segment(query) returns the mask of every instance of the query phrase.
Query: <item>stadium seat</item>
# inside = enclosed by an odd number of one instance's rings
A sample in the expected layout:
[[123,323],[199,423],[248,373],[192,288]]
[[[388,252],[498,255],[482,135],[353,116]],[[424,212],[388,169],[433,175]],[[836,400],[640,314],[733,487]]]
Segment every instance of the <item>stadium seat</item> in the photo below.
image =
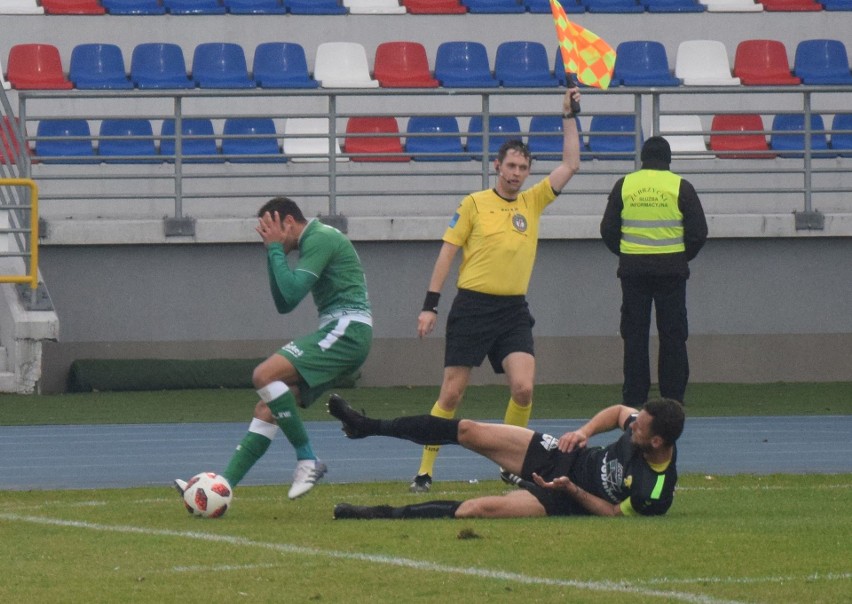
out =
[[[94,152],[89,125],[85,119],[78,119],[52,119],[42,120],[38,123],[35,146],[35,154],[45,163],[93,163]],[[42,137],[60,137],[52,140],[42,140]]]
[[787,52],[783,43],[776,40],[754,39],[741,41],[737,46],[734,63],[734,76],[739,77],[743,85],[796,85],[801,83],[801,79],[792,75],[787,56]]
[[226,160],[235,163],[258,163],[281,162],[287,161],[279,146],[275,126],[272,118],[234,117],[225,120],[223,128],[222,145],[222,153]]
[[79,44],[72,49],[68,77],[77,89],[131,89],[133,85],[126,73],[123,55],[119,46],[112,44]]
[[298,15],[302,14],[337,15],[342,15],[347,14],[346,8],[339,3],[338,0],[284,0],[285,5],[291,14]]
[[105,10],[98,0],[41,0],[41,4],[46,14],[61,15],[100,15],[105,14]]
[[636,144],[636,123],[634,115],[603,115],[599,114],[592,117],[589,129],[588,146],[595,159],[604,160],[634,160],[639,148],[643,138],[640,130],[640,145]]
[[441,83],[442,87],[496,87],[500,85],[491,72],[486,48],[483,43],[469,41],[448,41],[440,44],[437,50],[435,65],[435,76]]
[[638,0],[583,0],[586,10],[591,13],[640,13],[645,11],[644,5],[639,4]]
[[682,13],[703,12],[706,10],[706,6],[702,4],[697,0],[640,0],[649,13]]
[[[518,117],[512,116],[489,115],[489,121],[488,152],[490,161],[494,159],[501,145],[510,139],[522,139],[521,130]],[[483,116],[477,115],[470,118],[468,128],[468,133],[466,141],[466,150],[479,162],[482,158],[484,136],[474,134],[483,132]]]
[[618,44],[616,51],[616,60],[614,68],[613,80],[627,86],[679,86],[680,80],[671,74],[665,48],[662,43],[655,41],[629,41]]
[[497,13],[501,14],[518,13],[526,12],[526,6],[519,0],[460,0],[468,8],[468,12],[473,13]]
[[283,5],[283,0],[224,0],[224,6],[230,14],[240,15],[257,14],[287,14],[287,8]]
[[112,15],[160,15],[165,14],[166,10],[159,0],[102,0],[102,3],[107,12]]
[[528,144],[533,159],[540,160],[560,160],[563,148],[563,118],[559,115],[537,115],[530,118]]
[[824,10],[827,11],[852,11],[852,0],[820,0]]
[[402,0],[407,12],[411,14],[462,14],[467,12],[467,7],[461,4],[460,0]]
[[[771,149],[778,152],[778,157],[793,158],[803,158],[803,152],[807,147],[805,143],[805,117],[803,113],[794,114],[779,114],[774,116],[772,123],[769,145]],[[829,152],[828,141],[822,116],[818,114],[810,114],[810,144],[811,156],[815,158],[825,157],[829,155],[834,156],[834,152]]]
[[141,89],[152,88],[156,89],[195,88],[195,83],[189,78],[182,49],[177,44],[169,43],[141,43],[134,48],[131,58],[131,78],[135,85]]
[[765,11],[770,12],[813,12],[822,10],[822,5],[814,0],[760,0],[764,7]]
[[833,117],[831,128],[831,148],[841,157],[847,158],[852,157],[852,113],[838,113]]
[[377,46],[374,62],[374,76],[379,82],[381,87],[418,87],[429,88],[438,87],[439,83],[431,74],[425,47],[419,42],[398,41],[381,43]]
[[277,42],[266,42],[258,45],[255,50],[252,72],[257,85],[266,88],[316,88],[320,85],[309,74],[304,48],[299,43]]
[[801,40],[797,46],[794,61],[794,73],[807,85],[836,84],[852,84],[852,75],[849,64],[847,50],[844,43],[839,40],[819,39]]
[[719,41],[705,40],[687,40],[679,44],[676,57],[675,76],[681,79],[684,85],[691,86],[732,86],[741,84],[739,78],[732,77],[727,51],[723,43]]
[[[404,151],[401,141],[399,127],[397,121],[394,117],[364,117],[354,116],[349,118],[346,129],[347,136],[344,143],[344,151],[348,154],[371,154],[352,157],[352,161],[359,162],[406,162],[411,159],[407,155],[401,155]],[[399,154],[390,156],[384,155],[388,153]]]
[[1,85],[4,90],[8,90],[11,89],[11,85],[6,79],[2,65],[1,63],[0,66],[0,87]]
[[706,153],[707,147],[703,133],[703,128],[700,117],[696,115],[661,115],[659,119],[660,134],[669,142],[673,157],[678,157],[684,159],[703,159],[710,158],[713,156]]
[[162,0],[164,6],[170,14],[177,15],[218,15],[226,13],[226,9],[220,0]]
[[255,88],[255,82],[249,77],[245,55],[241,45],[234,43],[224,43],[212,42],[197,45],[194,51],[192,65],[192,76],[197,85],[201,88]]
[[[183,163],[214,163],[223,161],[218,149],[211,120],[206,118],[184,118],[180,121],[182,125],[181,156]],[[160,152],[164,160],[171,162],[175,162],[175,157],[176,149],[176,132],[174,119],[167,119],[162,122],[161,133]]]
[[[457,118],[449,116],[414,116],[409,119],[406,130],[405,150],[415,161],[467,161],[471,158],[464,153]],[[428,154],[453,154],[445,156],[437,156]]]
[[754,0],[701,0],[707,6],[707,12],[762,12],[764,9],[763,5]]
[[531,41],[509,41],[498,44],[495,59],[495,78],[505,87],[558,87],[558,82],[556,78],[550,71],[550,64],[545,47],[542,43]]
[[[21,138],[14,126],[11,119],[7,114],[0,123],[0,143],[3,149],[0,153],[0,164],[16,164],[21,153],[22,146],[20,142]],[[21,123],[15,118],[15,124],[19,127]],[[29,148],[23,145],[29,155],[31,155]]]
[[[329,162],[329,120],[325,118],[286,118],[285,123],[283,149],[284,155],[290,160],[297,162]],[[335,160],[344,162],[349,160],[342,155],[340,139],[338,137],[335,147]]]
[[62,69],[61,58],[57,47],[50,44],[19,44],[11,47],[7,63],[7,80],[15,89],[70,89],[74,86],[66,77]]
[[710,147],[720,159],[755,159],[774,158],[775,154],[770,152],[766,138],[764,125],[761,116],[756,114],[723,114],[714,116],[711,124]]
[[343,4],[350,14],[403,14],[407,12],[404,6],[401,6],[398,0],[343,0]]
[[[550,0],[525,0],[526,7],[528,12],[536,14],[551,14],[551,9]],[[560,2],[566,14],[579,13],[585,12],[586,8],[579,0],[565,0]]]
[[[152,126],[148,119],[104,119],[101,123],[99,134],[98,155],[107,163],[150,163],[160,160],[145,159],[144,158],[157,155]],[[143,159],[126,157],[119,159],[113,159],[118,156],[144,156]],[[121,138],[103,138],[105,137],[123,137]]]
[[360,43],[348,42],[325,42],[318,45],[316,52],[314,67],[314,77],[323,88],[379,88],[379,82],[370,77],[369,66],[365,49]]
[[0,0],[0,14],[9,15],[40,14],[44,14],[44,9],[34,0]]

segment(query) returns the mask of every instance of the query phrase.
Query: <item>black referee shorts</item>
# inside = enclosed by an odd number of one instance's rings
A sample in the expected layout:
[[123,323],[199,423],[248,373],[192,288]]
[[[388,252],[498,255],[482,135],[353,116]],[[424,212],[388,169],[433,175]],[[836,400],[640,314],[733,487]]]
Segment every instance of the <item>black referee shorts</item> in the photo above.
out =
[[503,373],[502,361],[511,352],[524,352],[534,355],[532,328],[535,322],[529,311],[525,296],[494,296],[460,288],[451,307],[447,321],[445,356],[445,366],[479,367],[487,356],[496,374]]

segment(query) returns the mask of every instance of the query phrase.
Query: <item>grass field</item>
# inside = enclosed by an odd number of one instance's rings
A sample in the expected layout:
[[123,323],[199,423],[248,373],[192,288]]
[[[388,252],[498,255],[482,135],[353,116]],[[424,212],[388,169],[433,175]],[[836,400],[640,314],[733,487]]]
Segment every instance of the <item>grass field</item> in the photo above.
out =
[[[335,502],[406,504],[427,499],[460,499],[503,491],[507,487],[496,481],[437,483],[429,496],[408,494],[396,483],[322,484],[300,500],[288,501],[284,486],[240,487],[231,510],[220,520],[200,520],[186,514],[177,495],[169,488],[0,492],[0,599],[4,602],[353,602],[566,602],[593,603],[852,602],[852,474],[831,475],[681,476],[676,502],[668,516],[651,519],[566,518],[502,520],[336,521],[330,515]],[[28,397],[0,396],[0,425],[206,421],[245,421],[255,399],[250,391],[169,391]],[[852,414],[852,384],[690,385],[690,416]],[[537,390],[536,417],[585,417],[618,398],[618,386],[542,386]],[[343,392],[357,406],[365,405],[377,417],[424,412],[435,398],[435,389],[358,389]],[[502,415],[505,390],[495,387],[471,388],[463,414],[491,419]],[[306,413],[307,419],[325,419],[324,405],[318,404]]]

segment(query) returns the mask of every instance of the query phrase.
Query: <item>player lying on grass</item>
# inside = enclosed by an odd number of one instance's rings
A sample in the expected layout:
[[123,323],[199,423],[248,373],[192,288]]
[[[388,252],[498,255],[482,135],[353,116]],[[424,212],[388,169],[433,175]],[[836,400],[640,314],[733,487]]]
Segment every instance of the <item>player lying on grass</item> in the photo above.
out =
[[[345,400],[332,393],[328,403],[329,413],[342,422],[344,434],[354,439],[377,435],[409,440],[419,444],[458,444],[491,460],[516,476],[516,484],[524,488],[499,496],[485,496],[463,501],[433,501],[399,507],[384,505],[363,507],[340,502],[334,509],[335,519],[484,518],[501,518],[580,515],[620,516],[665,514],[671,505],[677,479],[675,442],[682,433],[685,418],[682,404],[669,398],[648,401],[640,410],[622,405],[614,405],[602,410],[578,430],[566,433],[558,438],[518,426],[477,422],[472,420],[445,419],[424,415],[382,420],[369,418],[353,410]],[[587,447],[590,436],[617,428],[624,430],[623,435],[607,447]]]

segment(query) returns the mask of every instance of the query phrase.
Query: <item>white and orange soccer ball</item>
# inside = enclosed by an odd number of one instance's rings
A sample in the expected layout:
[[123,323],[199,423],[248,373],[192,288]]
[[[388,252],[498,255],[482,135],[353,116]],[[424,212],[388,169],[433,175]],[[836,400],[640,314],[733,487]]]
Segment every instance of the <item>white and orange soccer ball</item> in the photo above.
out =
[[232,487],[225,478],[213,472],[202,472],[192,477],[187,483],[183,496],[186,509],[191,515],[207,518],[218,518],[225,514],[231,504],[233,496]]

